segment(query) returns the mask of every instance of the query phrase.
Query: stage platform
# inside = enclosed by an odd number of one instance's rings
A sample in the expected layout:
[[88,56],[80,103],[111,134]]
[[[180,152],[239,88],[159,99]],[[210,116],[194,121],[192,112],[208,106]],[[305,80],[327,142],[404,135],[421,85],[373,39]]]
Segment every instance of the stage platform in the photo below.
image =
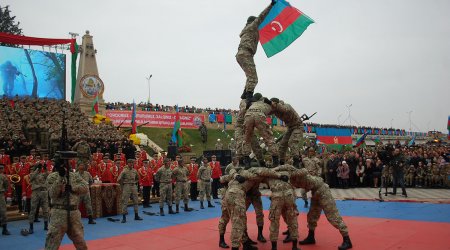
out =
[[[351,238],[355,249],[450,249],[450,204],[442,204],[403,202],[353,201],[345,200],[336,202],[349,228]],[[153,216],[144,215],[140,206],[140,214],[144,221],[134,221],[132,215],[128,216],[128,222],[124,224],[117,222],[111,222],[104,218],[97,219],[97,225],[88,225],[84,218],[85,234],[89,249],[218,249],[218,231],[217,226],[220,213],[220,200],[215,200],[215,208],[199,209],[199,202],[191,202],[191,206],[197,210],[189,213],[183,211],[175,215],[158,216],[159,209],[156,203],[145,211],[157,213]],[[27,237],[20,236],[20,229],[28,227],[27,221],[17,221],[9,223],[9,228],[13,235],[9,236],[0,236],[0,249],[40,249],[44,248],[45,233],[42,229],[43,223],[35,223],[35,233]],[[337,230],[328,224],[326,218],[322,216],[316,230],[317,245],[313,246],[301,246],[301,249],[336,249],[342,240]],[[303,208],[303,200],[297,200],[301,212],[299,217],[300,239],[307,235],[306,216],[307,209]],[[256,240],[257,230],[253,211],[248,212],[248,224],[250,237]],[[262,197],[266,216],[264,232],[265,238],[269,237],[267,212],[270,202],[267,197]],[[62,249],[75,249],[69,239],[64,237]],[[286,245],[281,242],[282,236],[280,234],[279,249],[290,249],[290,245]],[[270,243],[258,243],[259,249],[270,249]],[[225,240],[230,244],[229,235],[231,226],[229,224]],[[281,223],[281,231],[286,228],[285,224]],[[133,212],[129,206],[129,213]],[[120,219],[120,215],[114,218]]]

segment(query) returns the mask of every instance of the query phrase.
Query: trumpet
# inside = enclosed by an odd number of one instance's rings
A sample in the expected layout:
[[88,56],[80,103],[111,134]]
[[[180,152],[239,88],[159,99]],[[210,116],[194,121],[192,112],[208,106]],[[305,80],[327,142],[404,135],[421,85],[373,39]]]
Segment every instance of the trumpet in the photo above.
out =
[[15,184],[19,183],[21,179],[20,175],[17,174],[13,174],[12,176],[11,174],[9,178],[11,182]]

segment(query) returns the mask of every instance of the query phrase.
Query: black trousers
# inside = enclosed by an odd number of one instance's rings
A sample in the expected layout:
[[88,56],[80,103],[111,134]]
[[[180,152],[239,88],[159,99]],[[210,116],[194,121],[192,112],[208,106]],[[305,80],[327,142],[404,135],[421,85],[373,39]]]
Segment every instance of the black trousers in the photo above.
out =
[[218,197],[218,191],[220,187],[220,178],[214,178],[212,182],[212,186],[211,190],[213,198],[213,199],[217,199]]
[[156,197],[160,197],[160,183],[154,179],[154,183],[153,187],[152,192],[153,197],[158,196]]
[[150,201],[151,186],[143,186],[142,190],[143,194],[142,193],[143,197],[143,201],[144,199],[143,204],[144,206],[148,206]]
[[15,193],[16,199],[18,203],[19,211],[23,211],[22,196],[22,185],[15,185]]
[[393,174],[393,194],[396,194],[397,185],[399,184],[402,189],[402,194],[406,194],[406,191],[404,181],[404,176],[403,172],[398,172],[394,171]]
[[190,197],[192,201],[197,200],[198,194],[197,186],[197,182],[191,182],[190,187]]

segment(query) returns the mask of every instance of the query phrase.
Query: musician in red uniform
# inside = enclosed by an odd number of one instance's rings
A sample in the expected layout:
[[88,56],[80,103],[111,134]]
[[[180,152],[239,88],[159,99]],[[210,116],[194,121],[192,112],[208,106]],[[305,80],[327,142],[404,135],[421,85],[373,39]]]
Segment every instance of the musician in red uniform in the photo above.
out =
[[5,154],[5,149],[0,149],[0,164],[4,164],[5,168],[5,172],[7,168],[11,163],[11,160],[9,155]]
[[197,177],[199,165],[195,163],[196,158],[195,157],[191,157],[190,159],[190,163],[186,165],[189,172],[190,190],[190,197],[192,201],[196,201],[197,199],[198,194],[197,185],[198,179]]
[[109,168],[110,174],[110,182],[113,183],[117,183],[117,179],[120,174],[123,170],[123,169],[121,165],[121,161],[119,160],[117,160],[113,166]]
[[41,159],[36,159],[41,157],[39,156],[38,158],[38,156],[35,149],[31,149],[30,154],[30,155],[26,157],[26,162],[29,163],[30,166],[33,166],[36,162],[40,160]]
[[140,152],[139,150],[140,155],[140,159],[142,159],[142,161],[146,160],[148,159],[147,154],[147,152],[145,151],[143,146],[141,144],[140,146]]
[[15,187],[15,193],[19,208],[19,212],[23,212],[22,199],[22,183],[25,175],[29,174],[30,165],[26,162],[27,158],[26,155],[22,155],[19,162],[15,163],[13,163],[10,169],[11,170],[10,175],[16,175],[20,177],[20,180],[16,183],[14,183]]
[[97,165],[98,165],[96,161],[95,160],[91,160],[87,166],[86,172],[87,170],[91,175],[93,179],[97,179],[95,178],[98,177],[98,169]]
[[143,199],[144,199],[143,204],[143,208],[151,207],[150,204],[150,197],[151,189],[153,185],[153,174],[154,174],[151,167],[150,168],[149,160],[145,160],[143,161],[143,165],[142,167],[138,169],[139,179],[139,184],[142,189]]
[[100,179],[103,183],[111,183],[111,172],[109,171],[112,166],[112,164],[111,164],[108,156],[106,154],[103,158],[103,161],[98,164],[98,173],[97,173]]
[[114,156],[114,161],[118,159],[119,159],[124,162],[125,165],[126,163],[126,156],[122,151],[122,147],[119,147],[118,150],[118,154],[117,152]]
[[153,156],[153,158],[150,162],[150,167],[152,168],[153,176],[153,181],[152,196],[154,197],[158,197],[160,196],[159,189],[159,183],[155,178],[155,174],[163,164],[163,159],[162,155],[160,158],[159,156],[156,152]]
[[101,153],[101,148],[97,148],[96,153],[94,153],[93,152],[92,159],[98,163],[102,162],[103,158],[103,153]]
[[213,199],[218,199],[218,191],[220,187],[220,177],[222,176],[222,172],[220,162],[216,161],[216,156],[214,155],[212,155],[211,160],[212,161],[208,163],[212,171],[211,178],[213,179],[212,183],[211,192],[212,190]]
[[46,168],[49,173],[53,172],[54,164],[52,160],[50,160],[48,154],[43,154],[42,156],[42,160],[40,162],[43,166],[44,164],[44,168],[42,168],[42,172],[44,172]]

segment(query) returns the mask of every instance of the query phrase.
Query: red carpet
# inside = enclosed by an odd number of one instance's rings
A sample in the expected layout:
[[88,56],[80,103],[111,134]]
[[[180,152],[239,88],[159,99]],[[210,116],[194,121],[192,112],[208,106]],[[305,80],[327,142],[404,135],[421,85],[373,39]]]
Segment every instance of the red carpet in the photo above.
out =
[[[409,250],[420,249],[430,249],[435,250],[450,249],[450,223],[441,223],[369,218],[355,217],[343,217],[349,228],[354,249],[405,249]],[[88,249],[118,249],[122,250],[133,249],[180,249],[213,250],[218,249],[218,231],[217,227],[218,219],[212,219],[192,223],[112,237],[98,240],[88,241]],[[338,231],[331,226],[322,214],[316,233],[316,245],[310,246],[301,246],[301,249],[335,249],[343,241]],[[252,239],[256,240],[257,230],[254,213],[248,213],[248,220],[249,234]],[[304,238],[307,234],[306,221],[306,214],[302,213],[299,218],[300,238]],[[278,249],[283,250],[291,249],[291,245],[282,243],[281,231],[287,227],[282,222]],[[270,242],[257,244],[258,248],[264,250],[271,250]],[[264,234],[267,240],[269,235],[268,227],[269,223],[266,212],[266,225],[264,229]],[[73,245],[65,245],[60,249],[74,249]],[[226,242],[230,245],[229,233],[226,234]],[[232,226],[228,225],[228,233]]]

